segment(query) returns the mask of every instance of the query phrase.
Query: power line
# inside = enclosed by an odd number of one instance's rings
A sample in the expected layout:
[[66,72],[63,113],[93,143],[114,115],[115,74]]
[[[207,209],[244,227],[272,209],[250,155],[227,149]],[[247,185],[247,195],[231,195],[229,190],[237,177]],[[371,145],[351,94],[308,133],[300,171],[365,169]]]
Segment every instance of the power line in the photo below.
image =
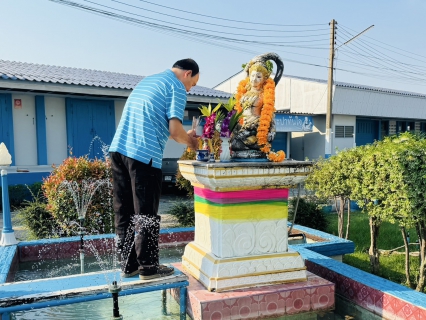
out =
[[[383,61],[391,61],[393,60],[385,59],[380,59],[376,57],[372,56],[369,56],[358,53],[354,53],[349,51],[344,51],[345,55],[355,55],[361,57],[367,58],[376,59]],[[421,69],[425,69],[426,72],[426,66],[422,66],[409,64],[408,63],[400,62],[401,65],[405,65],[411,67],[416,67]]]
[[[396,49],[407,53],[421,57],[426,58],[426,56],[425,56],[408,51],[397,47],[393,46],[381,41],[368,36],[364,36],[366,37],[373,40],[374,41],[381,43],[385,45]],[[341,25],[341,26],[351,30],[355,32],[357,32],[356,31],[348,27]],[[387,50],[389,50],[388,48]],[[412,59],[414,59],[413,57]]]
[[[343,62],[356,65],[369,67],[370,68],[381,70],[386,70],[397,71],[402,73],[406,73],[420,75],[425,75],[426,77],[426,72],[424,73],[418,73],[407,71],[402,71],[394,69],[388,68],[382,68],[367,64],[363,63],[357,63],[352,61],[344,60],[339,58],[338,60],[341,62]],[[341,52],[341,54],[346,55],[346,53],[345,52]]]
[[[244,27],[244,28],[240,27],[224,25],[220,25],[203,21],[196,20],[190,19],[185,18],[160,12],[133,5],[121,2],[122,1],[115,0],[111,0],[111,1],[122,4],[123,5],[142,10],[174,18],[201,24],[206,25],[210,25],[223,28],[246,30],[260,32],[281,32],[279,33],[286,32],[309,32],[316,31],[327,30],[326,28],[322,29],[306,30],[270,30],[258,29],[248,28]],[[90,2],[92,2],[88,0],[84,0],[82,1]]]
[[[325,33],[321,34],[309,35],[281,36],[256,35],[252,35],[237,33],[232,33],[228,32],[211,30],[197,27],[191,26],[175,23],[168,21],[156,19],[138,14],[115,8],[108,6],[95,2],[88,0],[83,1],[88,2],[98,6],[110,9],[135,16],[153,20],[169,24],[187,28],[200,30],[210,32],[219,32],[222,34],[234,35],[250,37],[273,38],[283,38],[306,37],[314,37],[328,35]],[[287,42],[280,42],[283,43],[297,43],[312,42],[323,41],[327,39],[317,39],[315,40],[307,40]],[[247,30],[253,30],[252,28]],[[195,20],[191,22],[196,22]],[[135,7],[130,5],[128,6]],[[188,19],[183,19],[186,20]]]
[[[166,6],[143,0],[139,0],[139,1],[147,3],[164,8],[165,8],[194,15],[206,17],[219,20],[226,21],[249,24],[254,25],[252,24],[261,25],[275,26],[284,27],[291,27],[312,26],[317,26],[328,25],[323,23],[319,24],[305,24],[289,25],[275,24],[263,23],[248,21],[243,21],[231,19],[221,18],[192,12],[179,9]],[[327,28],[323,30],[328,30],[328,28]],[[111,0],[117,2],[119,1]]]
[[[390,70],[385,72],[391,75],[395,73],[402,74],[405,70],[400,70],[400,64],[395,60],[397,62],[391,61],[390,64],[395,67],[396,65],[396,69],[387,68],[386,64],[387,63],[382,61],[383,54],[379,52],[379,55],[375,54],[378,58],[379,61],[374,61],[375,64],[382,66],[384,70]],[[373,48],[368,48],[361,44],[360,45],[356,44],[352,44],[354,46],[363,52],[368,54],[368,50],[372,51],[372,50],[377,52],[378,51]],[[424,79],[415,76],[411,76],[410,79],[423,80],[424,82]],[[344,48],[353,51],[356,53],[360,53],[358,51],[353,48]],[[353,58],[351,58],[359,61],[361,60],[354,58]],[[367,58],[368,60],[372,60],[371,58]],[[388,57],[390,56],[384,55]],[[419,70],[414,70],[417,71]]]
[[277,47],[289,47],[311,49],[326,49],[326,47],[320,47],[321,45],[316,46],[304,45],[291,45],[286,43],[274,42],[266,42],[233,38],[226,37],[214,35],[187,30],[168,26],[126,16],[109,11],[104,10],[97,8],[88,6],[78,3],[66,0],[50,0],[50,1],[61,4],[95,13],[120,20],[124,20],[134,22],[132,23],[143,25],[149,28],[165,30],[177,33],[201,37],[238,43],[259,44]]
[[[209,32],[220,32],[219,31],[211,30],[192,26],[184,25],[163,20],[156,19],[138,14],[122,10],[108,6],[96,2],[85,0],[84,1],[103,7],[124,13],[136,16],[153,20],[169,24],[176,25],[182,27],[200,30]],[[279,36],[257,35],[252,35],[237,33],[232,33],[228,32],[220,31],[221,34],[227,34],[232,35],[256,37],[269,38],[282,38],[305,37],[310,37],[323,36],[328,34],[305,35],[287,36]],[[318,39],[317,40],[313,40],[295,41],[291,43],[304,42],[309,42],[322,41],[325,39]],[[246,29],[249,30],[254,30],[252,29]],[[195,20],[191,22],[196,22]],[[130,5],[128,6],[135,7]],[[118,2],[120,1],[115,1]],[[183,19],[186,20],[188,19]]]
[[[361,39],[361,43],[359,45],[367,50],[371,50],[371,51],[376,53],[376,57],[377,55],[382,63],[383,59],[386,59],[395,67],[400,69],[401,67],[401,61],[398,60],[376,49],[362,40]],[[407,67],[413,71],[421,71],[417,69],[419,68],[414,67]],[[388,57],[390,60],[387,59]],[[349,31],[348,34],[350,34]]]

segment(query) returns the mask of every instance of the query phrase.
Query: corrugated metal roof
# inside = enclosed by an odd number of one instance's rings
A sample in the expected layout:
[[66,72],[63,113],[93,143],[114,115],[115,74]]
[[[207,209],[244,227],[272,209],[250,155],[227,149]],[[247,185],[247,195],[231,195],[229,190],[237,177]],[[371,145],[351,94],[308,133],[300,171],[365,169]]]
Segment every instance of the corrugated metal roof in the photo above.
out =
[[[344,82],[334,82],[334,85],[338,87],[344,87],[365,90],[374,91],[388,93],[396,94],[400,95],[411,96],[426,98],[426,95],[424,94],[412,92],[396,90],[387,88],[376,87],[357,84],[348,83]],[[322,83],[327,84],[326,80],[310,78],[294,76],[286,75],[282,76],[285,78],[291,78],[308,81]]]
[[[96,70],[56,66],[39,64],[0,60],[0,79],[22,81],[29,81],[49,83],[54,83],[85,86],[91,86],[104,88],[125,89],[129,90],[133,89],[144,76]],[[191,95],[224,98],[228,98],[232,95],[228,93],[200,86],[194,86],[189,93]]]

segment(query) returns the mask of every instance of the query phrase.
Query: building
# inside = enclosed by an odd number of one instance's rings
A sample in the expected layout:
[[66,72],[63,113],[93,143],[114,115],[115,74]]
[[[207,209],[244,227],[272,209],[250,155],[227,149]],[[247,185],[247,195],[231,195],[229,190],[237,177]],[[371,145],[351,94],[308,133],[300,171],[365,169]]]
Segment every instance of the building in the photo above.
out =
[[[58,165],[71,154],[78,157],[86,154],[91,158],[103,158],[105,151],[105,145],[109,145],[119,121],[127,96],[143,76],[102,71],[44,65],[0,60],[0,142],[4,142],[12,156],[12,164],[8,171],[10,184],[31,183],[38,181],[50,174],[53,165]],[[220,100],[227,101],[230,95],[224,92],[203,87],[196,86],[188,93],[184,124],[189,131],[192,123],[192,115],[198,115],[200,104],[216,103]],[[184,147],[173,140],[168,141],[164,155],[165,167],[173,166],[174,174],[176,169],[175,161],[183,153]]]
[[[407,131],[426,131],[426,95],[415,93],[340,82],[335,82],[333,86],[333,105],[331,122],[332,126],[332,153],[343,149],[370,143],[385,136]],[[276,121],[295,125],[297,132],[290,127],[276,129],[287,134],[287,146],[282,142],[275,143],[275,149],[286,149],[289,157],[297,160],[314,159],[325,156],[325,135],[327,96],[327,81],[293,76],[283,76],[276,89]],[[213,88],[234,94],[239,83],[245,76],[245,72],[240,72]],[[307,132],[301,129],[302,124],[312,122],[312,130]]]

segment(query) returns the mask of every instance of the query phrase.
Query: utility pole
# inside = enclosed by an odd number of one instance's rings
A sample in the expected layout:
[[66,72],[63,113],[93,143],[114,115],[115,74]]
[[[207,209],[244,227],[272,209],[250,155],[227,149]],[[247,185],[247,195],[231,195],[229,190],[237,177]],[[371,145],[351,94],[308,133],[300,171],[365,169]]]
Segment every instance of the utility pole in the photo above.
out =
[[326,126],[325,149],[325,158],[329,158],[331,155],[331,145],[332,147],[331,138],[331,133],[332,111],[333,85],[333,76],[334,60],[335,30],[335,26],[338,23],[333,19],[330,23],[330,42],[329,65],[328,75],[327,92],[327,99],[326,122]]

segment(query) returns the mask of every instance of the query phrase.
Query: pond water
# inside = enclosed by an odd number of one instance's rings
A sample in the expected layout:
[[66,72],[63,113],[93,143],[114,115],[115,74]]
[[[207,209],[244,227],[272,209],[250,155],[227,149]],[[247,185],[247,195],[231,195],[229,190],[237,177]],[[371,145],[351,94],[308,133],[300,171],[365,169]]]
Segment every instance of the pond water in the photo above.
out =
[[[25,262],[19,264],[17,273],[15,275],[15,282],[66,276],[81,273],[79,256],[68,259],[52,260]],[[183,245],[174,247],[160,249],[160,264],[169,264],[181,261],[184,249]],[[93,256],[85,256],[85,273],[92,272],[102,271],[98,260]],[[112,258],[110,254],[105,256],[101,256],[102,261],[106,261],[106,266],[110,266],[110,269],[113,269]]]
[[[181,319],[179,313],[179,305],[171,295],[167,293],[167,309],[163,310],[161,290],[145,293],[119,297],[119,303],[120,313],[124,319],[159,320],[176,320]],[[19,312],[11,314],[11,319],[22,320],[60,320],[76,319],[99,320],[110,319],[112,315],[112,299],[107,299],[100,300]],[[80,274],[80,262],[78,258],[49,261],[21,263],[14,281],[23,281],[76,274]],[[336,310],[332,312],[320,313],[321,314],[309,313],[279,317],[273,319],[302,320],[332,320],[355,319],[381,319],[381,318],[336,296]],[[183,245],[178,247],[160,249],[160,261],[163,265],[181,261],[184,249]],[[102,271],[95,257],[86,257],[85,270],[89,272]],[[187,314],[186,319],[191,319]]]

